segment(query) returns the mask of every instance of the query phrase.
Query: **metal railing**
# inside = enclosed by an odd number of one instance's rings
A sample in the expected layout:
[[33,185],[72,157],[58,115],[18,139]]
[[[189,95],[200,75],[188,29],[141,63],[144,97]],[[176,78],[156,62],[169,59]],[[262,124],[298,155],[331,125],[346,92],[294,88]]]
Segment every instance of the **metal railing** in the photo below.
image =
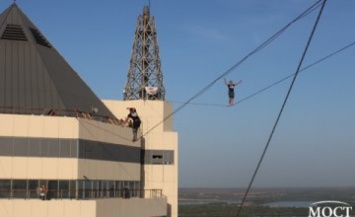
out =
[[14,190],[16,189],[11,190],[1,189],[0,192],[0,199],[42,199],[46,200],[57,199],[61,200],[62,199],[70,199],[85,200],[115,198],[121,198],[125,199],[134,198],[159,198],[166,197],[162,193],[162,189],[131,189],[109,190],[111,189],[105,190],[89,190],[85,189],[71,190],[50,190],[46,191],[43,198],[37,190]]
[[115,116],[111,117],[97,114],[94,109],[91,111],[85,111],[77,109],[72,109],[50,108],[34,108],[22,107],[4,106],[0,106],[0,113],[11,114],[37,115],[54,116],[59,116],[78,117],[87,119],[91,120],[95,120],[107,123],[115,124],[117,125],[122,123],[122,120],[120,120],[114,117]]

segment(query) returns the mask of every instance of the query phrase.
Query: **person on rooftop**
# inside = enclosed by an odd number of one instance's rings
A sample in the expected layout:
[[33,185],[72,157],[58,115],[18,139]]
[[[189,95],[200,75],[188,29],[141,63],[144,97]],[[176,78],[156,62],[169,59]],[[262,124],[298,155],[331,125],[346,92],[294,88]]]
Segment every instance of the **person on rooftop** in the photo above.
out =
[[133,137],[132,141],[134,142],[137,141],[137,136],[138,128],[140,127],[141,121],[139,117],[135,108],[126,108],[129,109],[129,113],[122,125],[125,125],[128,121],[129,123],[129,127],[132,127]]

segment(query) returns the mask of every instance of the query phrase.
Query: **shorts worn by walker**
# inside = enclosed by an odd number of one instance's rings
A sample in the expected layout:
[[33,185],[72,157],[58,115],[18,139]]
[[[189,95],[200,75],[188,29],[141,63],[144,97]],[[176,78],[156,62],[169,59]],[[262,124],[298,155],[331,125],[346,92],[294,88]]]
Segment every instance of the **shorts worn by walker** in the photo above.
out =
[[229,98],[234,98],[234,94],[235,96],[234,92],[230,91],[229,90],[228,96],[229,94]]

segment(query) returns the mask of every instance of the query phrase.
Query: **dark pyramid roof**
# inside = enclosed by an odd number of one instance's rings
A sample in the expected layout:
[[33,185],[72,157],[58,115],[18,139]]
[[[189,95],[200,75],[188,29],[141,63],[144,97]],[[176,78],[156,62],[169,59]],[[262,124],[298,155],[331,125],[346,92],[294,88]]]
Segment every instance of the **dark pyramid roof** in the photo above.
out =
[[76,115],[74,110],[89,112],[94,108],[98,109],[97,115],[114,118],[114,116],[64,59],[28,18],[19,8],[15,3],[14,3],[0,15],[0,113],[43,114],[52,109],[55,110],[56,115],[65,115],[72,116]]

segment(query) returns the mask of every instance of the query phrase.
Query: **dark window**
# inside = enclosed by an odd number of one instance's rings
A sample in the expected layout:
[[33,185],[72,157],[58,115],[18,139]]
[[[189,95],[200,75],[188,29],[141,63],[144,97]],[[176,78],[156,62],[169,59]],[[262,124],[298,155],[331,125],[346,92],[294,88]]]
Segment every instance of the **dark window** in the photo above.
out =
[[84,181],[82,180],[78,180],[77,183],[77,192],[78,196],[77,194],[78,199],[82,199],[85,198],[84,193]]
[[70,140],[71,142],[71,155],[69,156],[76,158],[78,158],[78,140]]
[[12,197],[15,198],[27,198],[27,180],[13,180],[12,185]]
[[113,181],[108,181],[108,197],[114,197],[115,182]]
[[120,181],[116,181],[115,184],[115,197],[122,197],[122,188],[123,182]]
[[45,199],[63,199],[70,198],[85,199],[122,197],[124,198],[137,197],[141,196],[140,181],[118,181],[96,180],[90,180],[85,180],[11,180],[0,180],[0,198],[19,198],[23,199],[36,198],[40,198],[39,189],[40,186],[45,186],[46,190],[46,194]]
[[84,198],[92,198],[94,197],[92,189],[93,188],[92,183],[92,181],[90,180],[85,180],[84,183],[84,187],[85,191]]
[[40,139],[42,140],[41,143],[41,148],[40,152],[41,152],[40,156],[43,157],[48,157],[48,148],[49,150],[48,145],[49,147],[48,142],[49,139]]
[[[56,157],[75,158],[99,160],[120,162],[141,163],[141,148],[136,147],[92,141],[72,139],[36,138],[3,137],[0,137],[0,156],[38,157]],[[154,152],[154,158],[164,159],[170,162],[169,158],[165,158],[164,154]],[[152,153],[148,151],[147,154]]]
[[131,182],[124,182],[123,185],[122,193],[122,197],[127,199],[131,197],[131,190],[129,184]]
[[48,143],[48,157],[59,157],[59,139],[51,139],[47,141]]
[[144,163],[147,164],[165,164],[169,165],[170,164],[174,164],[174,151],[172,150],[145,150],[144,153]]
[[2,137],[1,139],[0,137],[0,152],[2,156],[12,156],[13,154],[13,138],[6,137]]
[[100,181],[96,180],[94,180],[93,183],[92,194],[93,198],[99,198],[100,196]]
[[14,141],[14,150],[13,155],[16,156],[24,156],[24,157],[28,156],[28,139],[24,138],[15,138]]
[[60,180],[59,183],[59,187],[58,198],[70,198],[70,182],[67,180]]
[[77,197],[76,182],[77,181],[71,180],[73,181],[69,181],[70,185],[70,198],[75,198]]
[[39,184],[38,180],[29,180],[28,183],[28,197],[31,198],[38,198],[39,196],[37,190],[38,186],[39,188]]
[[100,183],[101,197],[107,197],[108,183],[107,181],[101,181]]
[[155,159],[162,159],[164,157],[161,155],[153,155],[152,158]]
[[133,196],[136,197],[140,197],[140,182],[136,182],[138,181],[134,182],[133,183]]
[[11,180],[0,180],[0,198],[10,198],[11,196]]
[[47,195],[47,199],[54,199],[58,197],[58,180],[50,180],[49,179],[47,188],[48,190]]
[[70,155],[71,149],[71,140],[67,139],[61,139],[60,142],[60,147],[59,145],[60,151],[60,157],[67,158],[71,157],[71,153]]
[[41,147],[42,139],[34,138],[28,139],[29,141],[29,152],[28,156],[33,157],[40,157],[41,155]]

